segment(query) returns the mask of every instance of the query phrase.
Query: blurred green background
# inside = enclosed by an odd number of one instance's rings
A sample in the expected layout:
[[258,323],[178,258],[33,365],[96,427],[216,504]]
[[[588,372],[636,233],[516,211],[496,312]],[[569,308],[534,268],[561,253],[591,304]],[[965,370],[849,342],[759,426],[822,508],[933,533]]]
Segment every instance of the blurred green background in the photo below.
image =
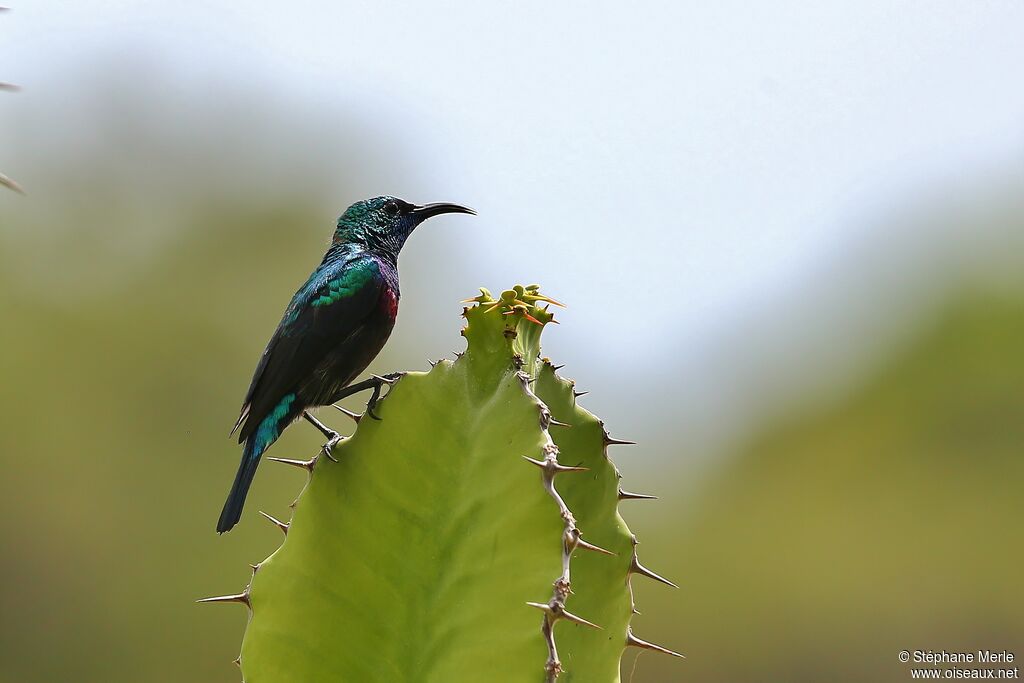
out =
[[[388,61],[329,67],[389,74],[389,81],[347,75],[322,90],[287,74],[328,68],[302,50],[284,23],[316,24],[315,2],[281,24],[295,51],[255,48],[267,8],[259,2],[252,18],[185,4],[191,51],[177,57],[156,26],[164,10],[109,2],[53,18],[44,3],[0,17],[15,37],[0,52],[0,77],[29,86],[0,100],[0,169],[25,184],[29,196],[0,195],[0,681],[233,681],[245,610],[194,605],[194,598],[236,590],[279,541],[279,531],[254,516],[260,508],[283,518],[303,478],[286,468],[263,465],[240,528],[220,538],[212,530],[239,455],[228,434],[257,357],[292,292],[320,257],[337,213],[357,198],[388,191],[419,201],[461,201],[482,211],[474,223],[449,221],[418,232],[403,258],[403,307],[396,335],[371,370],[416,369],[461,347],[458,299],[485,287],[537,280],[570,305],[544,347],[589,394],[582,402],[604,418],[615,435],[641,442],[614,454],[630,490],[657,493],[662,500],[623,507],[648,565],[682,586],[638,585],[636,634],[686,653],[686,661],[627,653],[624,681],[898,681],[910,678],[899,649],[1024,651],[1021,521],[1024,509],[1024,153],[1021,97],[1010,93],[1009,37],[1023,27],[1020,13],[973,15],[953,33],[961,16],[942,14],[944,31],[906,32],[920,16],[860,15],[862,23],[817,16],[764,26],[769,41],[826,31],[847,43],[803,46],[822,59],[846,48],[892,69],[832,88],[790,79],[785,69],[735,74],[727,64],[679,71],[739,85],[749,75],[768,108],[736,110],[730,97],[703,103],[717,126],[649,120],[653,106],[574,117],[570,96],[595,97],[528,60],[542,84],[492,72],[521,53],[503,43],[482,62],[480,80],[441,67],[463,62],[458,49],[431,41],[439,79],[460,86],[428,99]],[[901,35],[921,54],[971,52],[987,70],[958,72],[925,61],[917,66],[932,85],[895,105],[889,93],[923,86],[900,71],[912,55],[892,50]],[[493,87],[515,103],[543,90],[548,114],[507,122],[477,120]],[[917,114],[897,123],[862,117],[849,137],[845,119],[809,113],[780,128],[781,113],[911,106]],[[557,34],[522,28],[536,15],[568,30],[567,18],[533,7],[506,29],[533,35],[532,51],[563,59]],[[706,28],[750,65],[769,58],[691,8],[689,32]],[[307,456],[319,445],[318,433],[297,424],[273,449],[278,456]],[[689,112],[700,107],[652,76],[651,102]],[[643,52],[604,74],[615,89],[620,68],[643,87]],[[660,143],[611,119],[668,126]],[[897,27],[869,50],[853,37],[873,34],[881,19]],[[99,45],[97,35],[157,36],[146,44]],[[396,13],[384,13],[402,44],[418,36]],[[573,30],[608,35],[601,8]],[[484,42],[500,29],[463,7]],[[239,29],[226,43],[204,42],[224,22]],[[924,108],[931,96],[957,109],[957,116]],[[555,62],[585,82],[586,62]],[[659,43],[672,56],[688,63],[686,47]],[[344,45],[327,44],[322,54],[353,56]],[[803,162],[786,154],[810,136]],[[279,64],[282,72],[253,72],[252,64]],[[950,84],[970,93],[957,105]],[[598,60],[600,40],[582,51]],[[875,153],[857,162],[849,149]]]

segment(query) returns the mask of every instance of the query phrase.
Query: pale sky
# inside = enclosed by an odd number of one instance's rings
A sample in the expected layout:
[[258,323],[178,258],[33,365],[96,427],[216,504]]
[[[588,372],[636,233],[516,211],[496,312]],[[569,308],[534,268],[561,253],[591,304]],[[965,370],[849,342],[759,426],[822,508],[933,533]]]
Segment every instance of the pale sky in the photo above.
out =
[[[547,341],[553,355],[578,357],[581,368],[652,366],[680,361],[701,364],[691,350],[706,348],[729,319],[779,302],[869,228],[861,219],[965,170],[992,171],[1024,152],[1024,2],[631,2],[405,3],[254,0],[106,1],[9,0],[13,10],[0,18],[0,79],[27,85],[22,106],[29,106],[30,91],[55,90],[96,59],[149,59],[181,80],[224,80],[271,95],[285,110],[356,111],[408,158],[404,187],[388,186],[387,169],[369,169],[359,195],[400,194],[414,201],[457,200],[478,209],[482,228],[448,227],[471,256],[465,283],[537,282],[573,305],[562,328]],[[609,312],[631,310],[634,324],[612,324]]]

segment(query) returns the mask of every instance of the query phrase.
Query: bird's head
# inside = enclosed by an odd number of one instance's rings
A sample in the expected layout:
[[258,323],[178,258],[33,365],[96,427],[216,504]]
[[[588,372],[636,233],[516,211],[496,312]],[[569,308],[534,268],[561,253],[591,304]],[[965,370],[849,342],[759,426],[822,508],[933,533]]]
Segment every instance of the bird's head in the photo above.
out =
[[387,254],[397,255],[413,230],[424,221],[434,216],[446,213],[476,214],[473,210],[456,204],[438,203],[416,205],[391,196],[382,196],[358,202],[350,206],[339,219],[333,242],[338,243],[355,243],[364,245]]

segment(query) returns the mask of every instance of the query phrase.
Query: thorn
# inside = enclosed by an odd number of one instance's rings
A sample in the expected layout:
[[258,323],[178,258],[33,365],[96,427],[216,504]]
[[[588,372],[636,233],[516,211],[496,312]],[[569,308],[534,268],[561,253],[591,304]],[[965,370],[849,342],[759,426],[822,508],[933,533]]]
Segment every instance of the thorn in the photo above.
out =
[[342,413],[350,418],[358,424],[362,416],[361,414],[351,411],[343,407],[336,404],[332,404],[332,406]]
[[371,374],[371,378],[378,381],[388,385],[392,385],[398,381],[399,377],[390,377]]
[[632,441],[616,439],[605,433],[604,436],[604,445],[636,445],[636,442]]
[[12,84],[4,82],[0,82],[0,90],[4,90],[13,92],[17,92],[21,89],[19,86]]
[[564,367],[564,364],[556,365],[552,365],[552,370],[553,372],[557,372],[559,370]]
[[583,391],[579,392],[573,391],[573,394],[574,398],[579,398],[591,392],[588,391]]
[[577,471],[584,472],[589,470],[589,468],[583,467],[575,467],[562,465],[553,460],[536,460],[524,455],[523,458],[533,464],[546,471],[552,470],[556,474],[564,472]]
[[260,564],[251,564],[248,566],[250,566],[254,574],[260,568]]
[[554,426],[567,427],[572,427],[572,425],[568,423],[562,422],[552,417],[549,420],[549,424]]
[[428,364],[429,364],[431,368],[435,367],[439,361],[435,361],[431,360],[428,358]]
[[308,471],[313,471],[317,458],[315,457],[309,460],[300,460],[272,457],[268,456],[267,460],[302,468]]
[[535,301],[539,301],[558,306],[566,309],[566,305],[557,301],[552,298],[545,295],[535,294],[531,294],[526,297]]
[[618,554],[590,543],[586,541],[581,538],[578,538],[576,544],[578,547],[597,552],[608,555],[614,556]]
[[641,494],[629,492],[619,488],[618,495],[619,500],[656,500],[659,498],[653,495]]
[[631,627],[627,627],[627,634],[626,645],[655,651],[681,658],[685,658],[685,656],[676,652],[641,639],[634,636],[632,632]]
[[485,314],[489,313],[500,307],[505,303],[499,299],[498,301],[488,308],[483,311],[484,315]]
[[240,668],[241,666],[241,659],[240,654],[239,656],[234,659],[236,660],[233,660],[233,663]]
[[548,614],[552,621],[556,621],[563,618],[574,623],[594,628],[598,630],[604,630],[596,624],[595,624],[565,610],[563,606],[557,602],[553,605],[548,603],[527,602],[526,604],[541,610]]
[[563,609],[562,608],[560,615],[563,618],[567,619],[568,621],[593,628],[597,630],[604,630],[600,626],[584,619]]
[[276,526],[287,536],[289,530],[290,524],[283,522],[268,514],[262,511],[259,511],[259,515],[260,514]]
[[646,577],[660,582],[677,589],[679,586],[671,581],[648,569],[642,565],[634,554],[629,571],[631,573],[639,574]]
[[233,595],[219,596],[200,599],[195,602],[199,603],[241,603],[251,608],[250,597],[249,599],[248,591]]
[[16,182],[2,173],[0,173],[0,184],[20,194],[25,195],[26,193],[22,187]]

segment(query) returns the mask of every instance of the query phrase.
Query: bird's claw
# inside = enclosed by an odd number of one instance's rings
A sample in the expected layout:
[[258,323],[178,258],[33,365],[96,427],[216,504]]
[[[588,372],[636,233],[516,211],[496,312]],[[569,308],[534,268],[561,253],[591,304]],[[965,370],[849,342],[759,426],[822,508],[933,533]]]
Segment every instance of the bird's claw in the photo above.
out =
[[366,405],[366,414],[370,416],[373,420],[381,421],[381,418],[374,413],[374,409],[379,401],[381,392],[381,383],[374,386],[372,394]]
[[343,441],[343,437],[335,431],[329,437],[328,441],[322,446],[321,453],[323,455],[333,462],[337,463],[339,461],[333,456],[332,452],[335,447]]
[[374,410],[378,402],[382,399],[381,394],[381,387],[384,385],[391,387],[405,374],[401,372],[394,372],[383,376],[371,375],[376,382],[373,388],[371,397],[367,403],[366,412],[372,419],[379,421],[383,419],[375,414]]

